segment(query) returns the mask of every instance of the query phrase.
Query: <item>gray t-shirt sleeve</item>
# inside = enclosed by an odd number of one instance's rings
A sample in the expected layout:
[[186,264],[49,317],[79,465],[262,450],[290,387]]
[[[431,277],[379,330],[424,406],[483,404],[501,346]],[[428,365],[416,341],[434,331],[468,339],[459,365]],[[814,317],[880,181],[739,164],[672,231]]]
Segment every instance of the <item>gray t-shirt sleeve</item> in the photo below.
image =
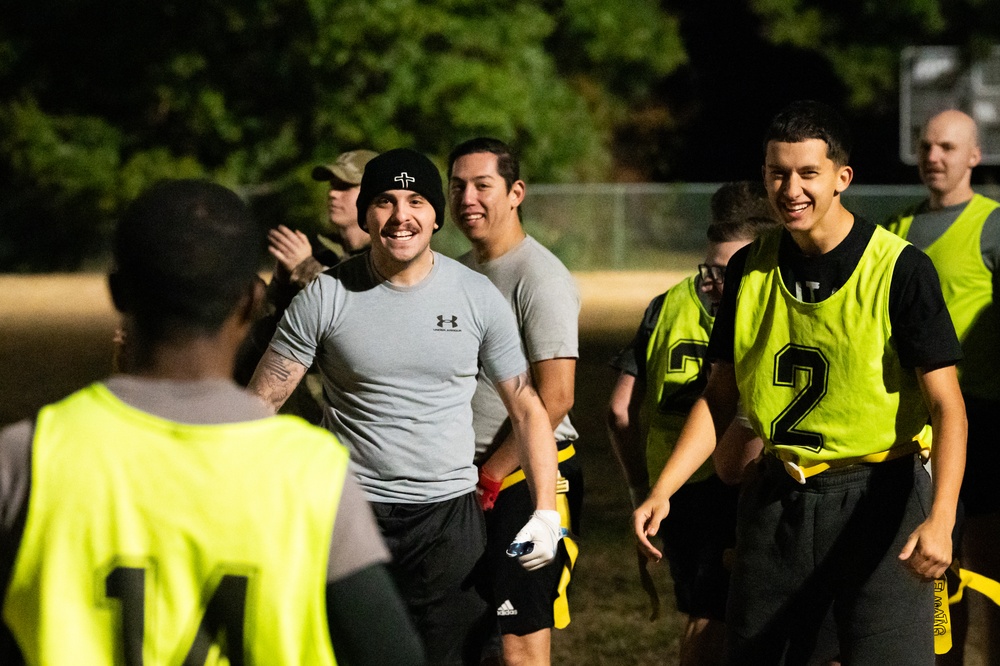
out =
[[30,448],[33,435],[33,423],[26,420],[0,430],[0,542],[6,543],[24,514],[30,488]]
[[578,358],[578,320],[580,308],[580,298],[578,290],[571,276],[566,275],[547,280],[533,280],[519,296],[522,302],[524,344],[527,357],[530,363],[559,358]]
[[312,365],[322,340],[333,317],[332,291],[335,287],[335,282],[321,274],[294,297],[278,325],[269,347],[279,354],[308,367]]
[[345,481],[334,525],[328,564],[328,582],[333,583],[373,564],[390,561],[390,555],[383,541],[372,512],[352,474],[348,472]]

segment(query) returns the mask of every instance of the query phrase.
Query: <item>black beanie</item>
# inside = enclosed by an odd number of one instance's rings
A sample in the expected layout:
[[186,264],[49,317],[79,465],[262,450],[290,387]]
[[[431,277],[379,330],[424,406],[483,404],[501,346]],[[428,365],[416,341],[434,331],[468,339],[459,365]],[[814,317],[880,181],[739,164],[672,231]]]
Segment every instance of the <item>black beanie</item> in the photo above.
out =
[[398,148],[380,154],[366,164],[357,201],[358,225],[366,231],[366,217],[368,208],[374,198],[384,192],[392,190],[408,190],[418,193],[430,203],[436,214],[437,231],[444,222],[445,201],[440,174],[435,165],[423,154],[407,148]]

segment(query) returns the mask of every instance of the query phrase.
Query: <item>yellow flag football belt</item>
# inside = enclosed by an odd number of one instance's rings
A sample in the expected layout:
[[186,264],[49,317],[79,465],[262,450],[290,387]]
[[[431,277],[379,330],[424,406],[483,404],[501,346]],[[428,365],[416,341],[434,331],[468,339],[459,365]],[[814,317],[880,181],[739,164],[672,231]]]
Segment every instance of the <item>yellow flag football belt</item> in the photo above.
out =
[[840,459],[835,461],[818,463],[810,466],[803,466],[789,459],[785,451],[778,451],[774,453],[782,463],[786,472],[792,478],[801,484],[805,484],[808,478],[828,470],[841,468],[864,463],[880,463],[918,452],[926,459],[929,454],[929,450],[919,439],[913,439],[906,443],[885,451],[857,457]]
[[949,569],[958,581],[957,588],[951,596],[948,595],[948,579],[943,577],[934,581],[935,593],[934,626],[935,654],[945,654],[952,648],[951,627],[949,605],[959,603],[962,599],[966,588],[977,591],[984,595],[995,604],[1000,605],[1000,583],[985,576],[960,567],[956,560]]
[[[519,469],[504,478],[501,487],[502,491],[526,479],[523,470]],[[575,450],[572,444],[558,451],[557,460],[560,464],[575,455]],[[563,495],[568,491],[568,480],[560,476],[557,482],[556,492]]]

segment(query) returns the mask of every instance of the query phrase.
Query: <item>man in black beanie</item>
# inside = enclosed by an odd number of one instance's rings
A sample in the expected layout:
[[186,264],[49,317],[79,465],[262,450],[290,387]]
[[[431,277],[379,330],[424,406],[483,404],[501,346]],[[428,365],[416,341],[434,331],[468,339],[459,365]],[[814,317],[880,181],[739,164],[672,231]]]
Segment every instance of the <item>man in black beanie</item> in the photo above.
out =
[[480,571],[485,542],[484,520],[475,493],[478,478],[470,403],[480,368],[494,381],[507,408],[536,510],[515,539],[511,552],[527,570],[537,569],[552,561],[562,534],[555,502],[556,448],[546,411],[532,384],[513,313],[498,290],[485,277],[430,249],[431,235],[443,224],[445,200],[438,170],[427,157],[406,148],[386,152],[367,163],[358,200],[358,223],[371,236],[371,249],[318,277],[292,302],[249,386],[277,410],[315,359],[323,379],[325,400],[323,423],[351,449],[352,468],[372,506],[393,559],[392,572],[425,643],[430,664],[477,664],[494,619]]

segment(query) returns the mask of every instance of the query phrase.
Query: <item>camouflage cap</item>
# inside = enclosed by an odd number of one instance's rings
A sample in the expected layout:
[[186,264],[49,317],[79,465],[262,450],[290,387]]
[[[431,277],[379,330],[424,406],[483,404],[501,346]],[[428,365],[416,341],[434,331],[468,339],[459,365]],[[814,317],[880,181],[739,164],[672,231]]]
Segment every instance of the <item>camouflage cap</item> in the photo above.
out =
[[369,150],[356,150],[342,153],[333,164],[319,165],[312,170],[312,178],[317,181],[328,181],[334,178],[351,185],[360,185],[366,164],[379,153]]

